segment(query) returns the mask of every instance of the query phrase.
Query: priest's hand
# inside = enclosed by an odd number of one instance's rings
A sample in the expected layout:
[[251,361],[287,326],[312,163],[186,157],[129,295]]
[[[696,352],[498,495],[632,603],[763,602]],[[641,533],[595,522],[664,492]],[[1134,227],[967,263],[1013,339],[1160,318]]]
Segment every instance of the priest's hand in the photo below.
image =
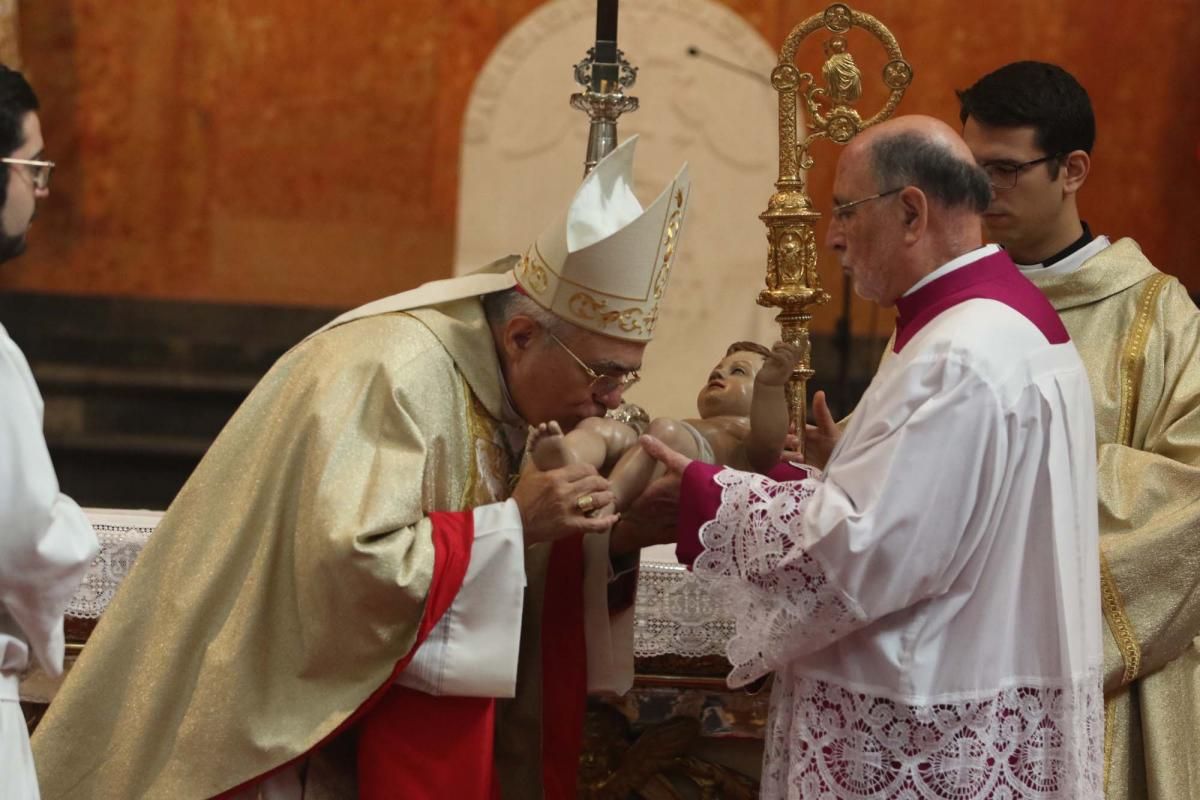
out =
[[803,463],[804,461],[800,438],[795,434],[796,428],[794,423],[790,423],[787,434],[785,438],[782,452],[779,460],[785,462],[791,461]]
[[815,424],[806,424],[806,429],[802,462],[824,470],[831,454],[842,433],[828,407],[824,391],[817,391],[812,400],[812,414]]
[[667,472],[652,482],[622,515],[620,523],[613,529],[610,544],[610,552],[617,556],[651,545],[674,543],[677,537],[676,530],[678,513],[679,491],[682,475],[692,460],[672,449],[653,436],[643,435],[639,441],[644,450],[666,467]]
[[571,534],[604,532],[614,525],[619,517],[615,514],[588,515],[591,511],[609,506],[614,502],[614,495],[609,489],[609,481],[599,475],[594,467],[584,464],[573,464],[557,469],[542,471],[527,463],[511,495],[520,510],[526,546],[556,540]]

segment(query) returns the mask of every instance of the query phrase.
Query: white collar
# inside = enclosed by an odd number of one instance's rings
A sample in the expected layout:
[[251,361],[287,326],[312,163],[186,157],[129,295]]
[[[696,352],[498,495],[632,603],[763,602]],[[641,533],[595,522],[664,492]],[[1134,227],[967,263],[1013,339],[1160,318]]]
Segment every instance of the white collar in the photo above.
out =
[[1040,263],[1030,264],[1016,264],[1023,273],[1035,273],[1045,276],[1068,274],[1077,270],[1088,260],[1110,245],[1108,237],[1102,235],[1096,237],[1089,243],[1050,266],[1044,266]]

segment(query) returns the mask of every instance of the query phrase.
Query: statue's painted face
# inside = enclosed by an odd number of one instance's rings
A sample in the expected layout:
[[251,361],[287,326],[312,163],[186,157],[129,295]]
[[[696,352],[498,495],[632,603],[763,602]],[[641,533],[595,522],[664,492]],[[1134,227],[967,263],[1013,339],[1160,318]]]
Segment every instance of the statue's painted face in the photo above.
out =
[[735,416],[749,416],[754,387],[754,379],[766,360],[761,354],[745,351],[736,351],[722,359],[711,372],[707,382],[698,395],[697,405],[701,418],[726,415]]

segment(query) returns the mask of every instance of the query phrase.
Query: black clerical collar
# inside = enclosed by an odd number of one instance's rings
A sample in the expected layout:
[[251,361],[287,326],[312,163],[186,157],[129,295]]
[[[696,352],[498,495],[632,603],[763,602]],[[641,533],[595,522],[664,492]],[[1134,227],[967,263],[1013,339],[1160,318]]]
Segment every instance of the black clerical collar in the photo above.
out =
[[1090,243],[1094,238],[1086,221],[1081,221],[1082,229],[1082,233],[1080,237],[1066,247],[1041,262],[1042,268],[1047,268],[1052,266],[1078,251]]

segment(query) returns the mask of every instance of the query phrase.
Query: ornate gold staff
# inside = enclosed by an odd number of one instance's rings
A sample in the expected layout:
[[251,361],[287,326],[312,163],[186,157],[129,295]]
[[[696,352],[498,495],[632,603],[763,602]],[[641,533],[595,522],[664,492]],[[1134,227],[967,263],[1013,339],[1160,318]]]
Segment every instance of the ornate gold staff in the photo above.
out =
[[[779,94],[779,176],[765,212],[759,216],[767,227],[769,246],[765,289],[758,295],[758,304],[781,309],[776,321],[781,325],[783,340],[801,347],[801,360],[786,386],[790,417],[803,441],[806,415],[806,382],[815,374],[811,368],[808,306],[826,303],[830,296],[822,289],[817,267],[815,224],[822,215],[813,209],[802,172],[813,165],[809,146],[822,136],[842,145],[863,129],[890,118],[912,78],[912,70],[890,31],[872,16],[837,3],[799,23],[787,36],[770,79]],[[863,28],[882,43],[889,58],[881,78],[890,91],[884,107],[865,121],[852,106],[862,94],[861,74],[847,48],[846,34],[853,26]],[[820,85],[811,73],[801,73],[794,64],[797,47],[806,37],[822,28],[833,35],[824,43],[827,58],[821,70],[825,85]],[[802,100],[809,122],[809,132],[801,142],[797,142],[797,110]]]

